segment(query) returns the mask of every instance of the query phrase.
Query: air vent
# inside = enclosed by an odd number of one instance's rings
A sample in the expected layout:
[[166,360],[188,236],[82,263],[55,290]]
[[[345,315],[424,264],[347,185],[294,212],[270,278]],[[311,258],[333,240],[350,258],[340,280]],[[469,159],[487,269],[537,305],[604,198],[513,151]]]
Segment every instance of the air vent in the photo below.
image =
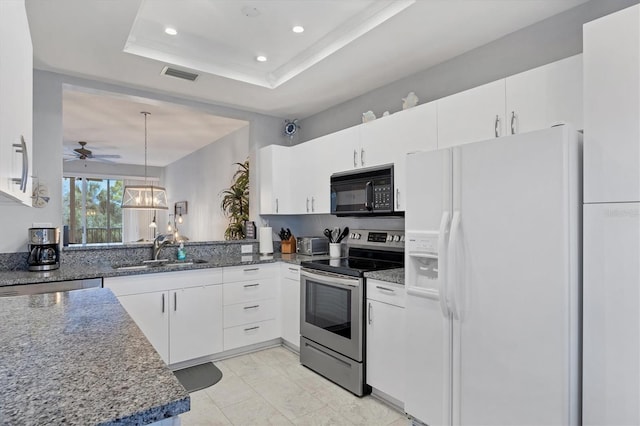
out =
[[198,74],[193,73],[165,66],[161,72],[161,74],[178,78],[191,81],[195,81],[198,77]]

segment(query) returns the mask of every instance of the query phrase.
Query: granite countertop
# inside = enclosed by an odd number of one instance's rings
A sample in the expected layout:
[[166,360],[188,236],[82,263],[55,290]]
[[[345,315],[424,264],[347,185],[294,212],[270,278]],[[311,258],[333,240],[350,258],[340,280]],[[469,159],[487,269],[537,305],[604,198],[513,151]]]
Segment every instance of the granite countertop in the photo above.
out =
[[[270,263],[282,261],[294,264],[299,264],[301,260],[306,260],[312,258],[308,256],[300,256],[293,254],[277,254],[267,256],[255,254],[239,255],[228,255],[203,259],[206,263],[195,263],[183,266],[156,266],[145,269],[133,270],[118,270],[108,263],[73,265],[62,264],[59,269],[43,272],[32,272],[24,270],[0,270],[0,287],[14,285],[85,279],[143,274],[198,269],[215,268],[229,266],[238,266],[254,264]],[[192,261],[188,258],[185,262]]]
[[99,425],[147,424],[180,414],[190,409],[189,395],[161,359],[155,350],[109,289],[97,288],[58,293],[0,298],[0,407],[0,424],[40,425],[44,424]]
[[397,268],[393,269],[383,270],[379,271],[365,272],[364,276],[367,278],[370,278],[384,281],[404,285],[404,268]]

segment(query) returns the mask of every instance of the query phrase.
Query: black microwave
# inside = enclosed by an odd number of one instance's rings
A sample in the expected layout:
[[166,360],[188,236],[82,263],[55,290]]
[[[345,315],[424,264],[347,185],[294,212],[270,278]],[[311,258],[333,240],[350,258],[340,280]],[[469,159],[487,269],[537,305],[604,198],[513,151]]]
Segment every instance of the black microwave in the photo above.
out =
[[331,214],[342,216],[387,215],[394,215],[394,164],[385,165],[331,174],[330,185]]

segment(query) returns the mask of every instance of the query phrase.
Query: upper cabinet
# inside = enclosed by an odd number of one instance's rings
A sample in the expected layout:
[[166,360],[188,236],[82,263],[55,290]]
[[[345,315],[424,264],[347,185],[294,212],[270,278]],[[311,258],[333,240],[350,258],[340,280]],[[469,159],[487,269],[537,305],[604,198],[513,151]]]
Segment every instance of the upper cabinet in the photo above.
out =
[[640,202],[640,6],[636,5],[585,24],[583,33],[584,81],[584,202]]
[[580,54],[506,78],[506,133],[511,134],[523,133],[550,127],[555,124],[564,123],[570,123],[577,129],[583,129],[583,117],[582,110],[583,98],[582,94],[583,76],[582,55]]
[[437,100],[438,118],[438,148],[444,148],[471,142],[503,136],[505,135],[505,80],[499,80]]
[[9,1],[0,1],[0,195],[0,202],[17,202],[31,206],[31,188],[32,142],[33,86],[33,50],[24,2],[23,0],[11,0]]
[[260,150],[258,162],[259,166],[260,206],[260,214],[291,214],[292,208],[289,195],[290,191],[290,172],[292,168],[292,162],[290,157],[291,151],[289,147],[277,145],[270,145]]
[[443,148],[488,139],[547,128],[560,123],[570,123],[577,129],[583,129],[582,92],[583,70],[582,55],[577,55],[568,58],[446,97],[438,100],[438,147]]
[[394,163],[394,211],[405,211],[406,193],[406,154],[410,152],[437,149],[437,111],[435,101],[414,107],[373,121],[362,125],[360,135],[365,151],[365,157],[373,158],[379,164]]

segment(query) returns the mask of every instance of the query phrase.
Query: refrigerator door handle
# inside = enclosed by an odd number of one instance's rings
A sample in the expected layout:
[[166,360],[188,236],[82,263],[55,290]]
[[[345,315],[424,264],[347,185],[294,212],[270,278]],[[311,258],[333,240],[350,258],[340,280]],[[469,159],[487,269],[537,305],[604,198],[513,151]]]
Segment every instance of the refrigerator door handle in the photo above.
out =
[[440,295],[439,300],[442,313],[445,318],[449,318],[450,312],[447,299],[448,287],[447,278],[448,280],[448,271],[447,264],[448,260],[447,251],[447,238],[446,233],[449,226],[450,216],[450,211],[444,211],[441,218],[438,239],[438,278],[440,282]]
[[460,211],[455,211],[452,218],[449,243],[448,252],[447,273],[448,279],[447,286],[449,291],[447,297],[450,303],[450,309],[455,320],[460,320],[459,300],[460,274],[458,260],[456,254],[459,242],[459,232],[461,219],[460,218]]

